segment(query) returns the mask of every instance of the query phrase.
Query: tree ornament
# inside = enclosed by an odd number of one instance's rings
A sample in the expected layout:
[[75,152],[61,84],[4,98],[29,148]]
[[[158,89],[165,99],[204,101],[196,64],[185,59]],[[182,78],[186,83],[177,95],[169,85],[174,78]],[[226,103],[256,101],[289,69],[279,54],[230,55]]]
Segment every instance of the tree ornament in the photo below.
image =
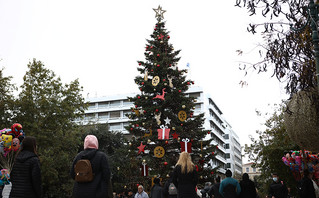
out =
[[187,107],[184,105],[182,105],[182,108],[185,109]]
[[138,153],[139,155],[142,151],[144,153],[145,152],[144,149],[146,145],[144,145],[143,146],[142,141],[139,147],[136,147],[139,149]]
[[197,99],[194,99],[194,102],[197,102]]
[[165,86],[167,86],[167,83],[164,83]]
[[169,39],[170,37],[168,34],[167,38]]
[[172,77],[168,77],[167,75],[167,78],[169,82],[169,87],[172,88],[173,88]]
[[175,130],[175,127],[172,127],[172,130]]
[[159,55],[161,54],[157,54],[157,57],[161,56]]
[[169,134],[170,130],[167,126],[161,125],[160,128],[162,129],[157,129],[158,133],[158,139],[160,140],[169,139]]
[[212,156],[213,155],[216,153],[212,152]]
[[192,81],[192,84],[194,84],[194,81]]
[[120,167],[117,167],[118,172],[120,169]]
[[187,119],[187,115],[185,111],[179,111],[178,116],[179,120],[182,122],[183,122]]
[[187,82],[188,85],[190,85],[190,82]]
[[164,96],[166,95],[164,94],[168,92],[165,92],[165,89],[167,88],[163,88],[162,91],[162,95],[157,95],[152,99],[160,99],[164,101],[165,100]]
[[151,141],[152,140],[148,139],[148,143],[151,143]]
[[165,153],[165,151],[163,147],[159,146],[157,146],[154,150],[154,156],[158,158],[160,158],[164,157]]
[[133,143],[129,142],[129,146],[133,145],[131,144]]
[[171,120],[171,118],[170,120],[167,116],[166,119],[163,121],[165,121],[165,125],[169,125]]
[[142,91],[142,88],[140,88],[140,91]]
[[165,144],[168,144],[168,141],[165,141]]
[[160,80],[159,76],[155,76],[152,80],[152,84],[153,86],[157,86],[159,84]]
[[152,129],[148,129],[145,133],[143,137],[148,137],[152,135]]
[[147,81],[148,79],[148,71],[146,69],[144,76],[144,81]]
[[178,136],[180,135],[175,132],[172,134],[173,139],[177,139],[177,141],[179,137]]
[[165,167],[167,165],[169,164],[166,162],[164,162]]
[[184,138],[180,143],[181,147],[181,152],[185,152],[183,151],[190,153],[192,153],[191,146],[192,144],[188,138]]
[[158,63],[154,63],[154,66],[158,65],[156,64]]
[[201,157],[202,157],[202,154],[198,155]]
[[181,93],[181,90],[178,90],[179,93]]
[[208,131],[208,135],[209,134],[212,132]]
[[162,39],[160,42],[161,44],[165,42],[163,41]]
[[141,62],[137,63],[140,65],[141,65]]
[[163,40],[164,36],[165,35],[160,34],[158,37],[159,40]]
[[157,67],[160,67],[160,64],[158,64]]
[[143,115],[144,114],[144,110],[140,109],[139,112],[140,115]]
[[141,85],[144,85],[144,82],[142,82]]
[[145,99],[147,100],[148,98],[146,95]]
[[[158,114],[156,114],[154,115],[158,126],[159,125],[161,124],[160,117],[161,119],[161,112]],[[158,112],[158,109],[156,109],[156,112]]]
[[148,176],[148,167],[146,163],[145,164],[144,159],[141,166],[141,175],[145,177],[146,176]]
[[142,97],[138,96],[138,100],[139,99]]

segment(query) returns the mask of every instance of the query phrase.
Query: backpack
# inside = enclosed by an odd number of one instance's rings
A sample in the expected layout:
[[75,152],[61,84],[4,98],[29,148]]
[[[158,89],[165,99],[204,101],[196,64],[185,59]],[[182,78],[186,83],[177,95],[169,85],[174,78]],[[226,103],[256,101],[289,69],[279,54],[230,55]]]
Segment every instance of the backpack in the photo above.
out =
[[169,195],[177,195],[177,190],[176,186],[172,183],[170,183],[168,191]]
[[87,159],[81,159],[77,161],[74,168],[75,174],[75,181],[81,183],[89,182],[93,181],[94,177],[94,175],[92,169],[91,162]]

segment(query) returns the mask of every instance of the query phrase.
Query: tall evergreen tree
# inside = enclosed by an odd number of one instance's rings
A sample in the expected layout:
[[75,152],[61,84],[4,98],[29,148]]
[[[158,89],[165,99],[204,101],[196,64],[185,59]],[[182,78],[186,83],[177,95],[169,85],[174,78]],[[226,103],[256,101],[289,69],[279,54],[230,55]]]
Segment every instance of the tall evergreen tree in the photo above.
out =
[[[186,79],[187,69],[179,70],[177,64],[180,59],[178,56],[180,50],[175,51],[172,45],[168,42],[170,38],[169,33],[165,28],[165,23],[163,19],[164,10],[160,6],[155,10],[157,21],[151,39],[147,39],[147,43],[145,51],[145,61],[138,61],[138,71],[142,74],[135,78],[135,82],[139,87],[141,93],[128,99],[134,103],[135,107],[129,115],[130,120],[130,124],[127,128],[133,137],[130,143],[130,154],[131,170],[132,176],[128,178],[128,182],[132,184],[139,183],[149,184],[150,180],[145,179],[157,175],[164,177],[173,169],[179,157],[179,153],[187,148],[187,152],[191,153],[192,159],[198,170],[201,181],[210,180],[216,170],[211,167],[210,162],[214,157],[216,146],[211,145],[212,139],[207,133],[211,133],[202,127],[204,121],[203,114],[196,115],[194,112],[196,99],[189,96],[185,93],[194,82]],[[148,172],[148,177],[142,176]]]
[[7,76],[9,77],[4,76],[3,71],[1,68],[0,73],[0,121],[0,129],[6,128],[10,128],[13,123],[12,124],[12,119],[14,115],[14,105],[15,99],[13,93],[13,91],[17,89],[16,88],[11,82],[12,76]]
[[70,197],[72,190],[72,181],[69,175],[69,171],[74,157],[77,153],[80,139],[80,130],[74,121],[82,115],[86,107],[83,96],[81,95],[82,87],[79,86],[78,80],[73,81],[69,84],[63,85],[60,78],[57,78],[53,71],[46,69],[42,62],[34,60],[28,64],[28,70],[23,78],[24,82],[21,89],[17,103],[18,109],[18,113],[15,121],[21,123],[27,136],[35,136],[37,140],[38,152],[40,158],[41,164],[44,197]]

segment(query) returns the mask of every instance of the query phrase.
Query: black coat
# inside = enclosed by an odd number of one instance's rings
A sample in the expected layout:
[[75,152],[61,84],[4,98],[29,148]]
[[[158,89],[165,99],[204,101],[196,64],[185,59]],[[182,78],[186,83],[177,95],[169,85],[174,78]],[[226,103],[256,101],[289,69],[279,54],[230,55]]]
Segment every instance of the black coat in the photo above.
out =
[[15,198],[41,198],[41,175],[40,164],[38,156],[34,153],[29,151],[23,150],[17,156],[12,169],[10,176],[12,184],[12,188],[11,190],[10,197]]
[[269,190],[268,197],[276,196],[274,197],[276,198],[286,198],[288,194],[288,191],[286,185],[281,182],[274,182],[270,185]]
[[108,183],[110,180],[110,171],[106,154],[102,152],[95,149],[86,149],[78,154],[75,158],[72,165],[70,173],[72,178],[75,179],[74,165],[75,165],[78,160],[83,159],[89,159],[91,163],[92,168],[94,175],[94,180],[91,182],[85,183],[81,183],[75,182],[73,190],[73,196],[76,198],[89,198],[87,197],[94,198],[104,198],[108,197]]
[[239,197],[242,198],[256,198],[257,194],[254,182],[248,179],[249,180],[244,180],[240,181],[241,192]]
[[301,198],[316,198],[315,191],[312,180],[310,178],[306,177],[304,177],[301,182]]
[[174,168],[173,177],[173,182],[176,187],[178,190],[178,198],[196,198],[197,196],[195,189],[198,181],[198,175],[196,169],[195,171],[195,166],[193,172],[187,173],[181,173],[181,167],[182,166],[178,165]]
[[152,188],[150,193],[150,197],[153,198],[163,198],[163,189],[159,184],[155,184]]
[[210,196],[214,195],[214,198],[222,198],[222,196],[219,192],[220,183],[217,183],[213,184],[211,188],[208,192],[208,193]]

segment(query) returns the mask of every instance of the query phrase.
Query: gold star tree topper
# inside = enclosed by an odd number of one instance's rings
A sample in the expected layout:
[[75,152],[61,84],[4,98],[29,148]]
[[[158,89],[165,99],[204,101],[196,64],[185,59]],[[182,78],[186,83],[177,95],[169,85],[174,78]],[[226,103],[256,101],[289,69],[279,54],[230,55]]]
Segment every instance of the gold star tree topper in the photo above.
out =
[[167,10],[162,10],[162,7],[159,5],[157,9],[153,8],[153,9],[156,13],[156,16],[155,16],[157,19],[159,21],[165,18],[164,17],[163,15],[166,11]]

